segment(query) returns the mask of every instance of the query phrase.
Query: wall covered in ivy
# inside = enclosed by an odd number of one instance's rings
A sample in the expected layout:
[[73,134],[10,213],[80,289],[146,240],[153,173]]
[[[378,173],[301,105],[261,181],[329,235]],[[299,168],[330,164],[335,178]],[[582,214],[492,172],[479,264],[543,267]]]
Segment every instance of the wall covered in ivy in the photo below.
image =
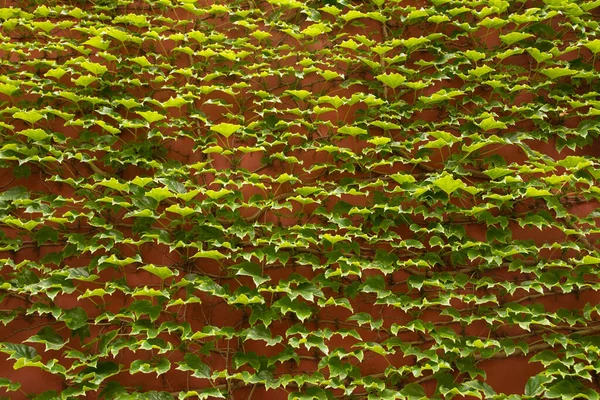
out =
[[3,1],[0,5],[0,393],[2,399],[444,399],[451,398],[522,399],[599,399],[600,341],[599,201],[600,155],[600,1],[338,0],[199,0]]

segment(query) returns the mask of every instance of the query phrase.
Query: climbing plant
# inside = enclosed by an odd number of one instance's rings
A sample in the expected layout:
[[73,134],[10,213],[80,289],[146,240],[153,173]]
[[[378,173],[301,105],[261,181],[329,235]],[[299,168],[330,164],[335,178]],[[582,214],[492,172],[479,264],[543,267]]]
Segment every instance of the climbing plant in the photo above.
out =
[[188,0],[5,1],[0,6],[0,309],[1,394],[9,399],[267,399],[573,398],[598,399],[600,359],[598,213],[600,82],[598,55],[600,51],[599,1],[339,0],[196,1]]

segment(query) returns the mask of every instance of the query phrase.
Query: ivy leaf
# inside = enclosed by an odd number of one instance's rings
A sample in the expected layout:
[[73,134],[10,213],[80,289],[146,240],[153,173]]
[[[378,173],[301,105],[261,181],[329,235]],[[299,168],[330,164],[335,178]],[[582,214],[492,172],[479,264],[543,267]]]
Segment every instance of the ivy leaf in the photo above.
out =
[[37,128],[38,129],[27,129],[19,131],[19,134],[23,135],[37,142],[42,141],[50,136],[50,135],[47,134],[45,130]]
[[457,96],[464,94],[464,91],[460,90],[453,90],[449,91],[445,89],[442,89],[437,92],[429,96],[420,96],[419,101],[427,105],[432,104],[438,103],[447,100],[449,100]]
[[144,118],[147,122],[151,123],[159,121],[165,119],[166,117],[158,112],[154,111],[136,111],[136,113]]
[[0,83],[0,93],[2,93],[10,97],[11,96],[19,90],[19,87],[16,86],[8,83]]
[[277,336],[273,339],[271,332],[267,327],[262,324],[256,324],[251,328],[247,330],[246,337],[248,339],[257,340],[266,342],[266,346],[273,346],[279,343],[283,340],[281,336]]
[[511,33],[504,35],[500,35],[500,40],[508,45],[511,45],[517,42],[534,36],[533,34],[520,32],[511,32]]
[[406,396],[407,399],[412,400],[416,400],[420,399],[427,398],[427,394],[421,385],[414,383],[410,383],[405,385],[400,392],[401,395]]
[[557,360],[558,358],[557,354],[553,351],[549,350],[544,350],[534,355],[530,360],[530,362],[540,362],[546,367],[550,364]]
[[378,136],[368,140],[367,142],[375,145],[378,146],[384,145],[388,143],[393,140],[391,138]]
[[107,50],[110,45],[110,41],[104,41],[101,36],[95,36],[84,42],[83,43],[83,44],[91,46],[97,48],[101,50]]
[[526,51],[535,59],[537,63],[541,63],[545,61],[553,58],[553,56],[551,53],[547,53],[543,52],[536,48],[527,48]]
[[60,319],[62,320],[69,329],[74,330],[87,326],[88,315],[85,310],[81,307],[77,307],[73,308],[64,310],[63,314]]
[[74,80],[73,81],[76,85],[86,87],[95,82],[99,79],[98,78],[94,76],[90,75],[81,75],[81,76]]
[[39,245],[48,241],[55,243],[58,241],[58,231],[50,226],[44,226],[34,233],[34,237]]
[[327,392],[321,388],[317,387],[308,387],[302,392],[294,392],[288,395],[288,400],[326,400],[330,399]]
[[238,268],[236,275],[248,276],[251,277],[254,283],[257,287],[270,280],[270,277],[262,277],[262,270],[261,266],[255,263],[245,262],[237,266]]
[[14,113],[12,117],[23,120],[33,124],[41,119],[45,117],[43,114],[35,110],[31,110],[27,111],[19,111]]
[[312,92],[305,90],[289,90],[289,89],[284,92],[287,93],[288,93],[299,99],[303,101],[309,96],[312,95]]
[[22,186],[16,186],[2,192],[0,192],[0,201],[14,200],[21,199],[25,199],[29,197],[29,194],[26,187]]
[[171,364],[168,359],[163,357],[158,360],[158,362],[149,362],[145,360],[136,360],[131,363],[130,368],[130,374],[134,374],[139,372],[144,373],[149,373],[156,372],[158,377],[159,376],[169,371]]
[[406,81],[406,77],[401,74],[397,73],[391,73],[389,74],[381,74],[376,76],[375,78],[393,89],[399,87],[402,83]]
[[[581,395],[585,388],[580,382],[572,380],[564,380],[552,385],[546,392],[544,397],[552,399],[556,398],[560,398],[564,400],[572,399]],[[597,393],[596,396],[597,399]]]
[[466,187],[466,184],[460,180],[453,178],[450,174],[445,174],[445,175],[433,181],[433,184],[440,188],[449,195],[455,191],[462,188]]
[[483,120],[478,124],[482,129],[486,131],[494,129],[504,129],[507,127],[506,124],[500,121],[497,121],[491,116]]
[[180,271],[176,269],[172,269],[168,267],[164,267],[156,266],[152,264],[148,265],[146,265],[141,268],[157,276],[162,280],[164,280],[173,276],[178,276]]
[[240,129],[242,126],[240,125],[228,123],[219,123],[221,124],[214,125],[209,128],[227,138]]
[[515,173],[514,172],[514,171],[510,169],[506,168],[496,167],[497,168],[492,168],[482,172],[484,172],[484,173],[494,180],[507,175]]
[[229,194],[233,193],[233,191],[228,189],[221,189],[217,191],[212,190],[208,190],[206,191],[206,195],[210,198],[214,200],[216,200],[220,198]]
[[584,46],[588,48],[592,53],[596,54],[600,52],[600,39],[596,39],[589,41],[586,43],[584,43]]
[[600,257],[596,257],[588,255],[587,255],[583,257],[583,259],[578,262],[578,264],[583,265],[589,265],[600,264]]
[[360,127],[344,125],[346,126],[341,127],[338,129],[338,133],[341,133],[346,134],[351,136],[355,136],[368,133],[366,132],[368,131]]
[[186,392],[180,392],[178,399],[181,400],[191,397],[195,399],[201,400],[217,398],[220,399],[226,399],[226,396],[217,388],[207,388],[209,389],[204,389],[200,391],[195,390]]
[[28,342],[37,343],[41,343],[45,344],[46,350],[60,350],[63,346],[67,344],[68,340],[66,342],[62,336],[57,333],[52,326],[45,326],[35,335],[26,340]]
[[529,378],[526,384],[524,394],[527,396],[537,397],[543,393],[545,389],[544,384],[550,380],[548,377],[545,377],[537,375]]
[[472,75],[478,78],[480,78],[485,75],[493,71],[495,71],[495,69],[488,66],[488,65],[484,65],[468,71],[469,75]]
[[210,250],[208,251],[200,251],[194,254],[191,258],[207,258],[215,260],[219,260],[227,257],[222,254],[218,251],[214,250]]
[[316,23],[311,25],[310,25],[301,31],[302,34],[314,37],[318,36],[331,31],[330,27],[323,23]]
[[6,378],[0,378],[0,388],[2,388],[6,391],[18,391],[21,386],[22,385],[18,382],[13,382],[10,380]]
[[532,187],[528,187],[524,196],[528,198],[533,197],[539,197],[550,196],[552,195],[548,190],[544,189],[539,189]]
[[80,64],[83,68],[92,73],[95,75],[99,75],[101,76],[108,71],[107,67],[101,64],[93,62],[85,61]]
[[133,62],[134,62],[142,67],[147,67],[152,66],[152,65],[145,56],[137,56],[139,57],[135,57],[128,59]]
[[464,52],[465,56],[471,60],[475,62],[485,58],[486,56],[486,54],[478,51],[473,50],[469,50]]
[[164,108],[174,107],[179,108],[189,102],[185,99],[181,97],[173,97],[168,100],[162,104],[163,108]]
[[2,342],[0,345],[0,351],[1,351],[10,355],[9,359],[16,359],[14,360],[24,359],[30,361],[36,361],[41,359],[37,352],[35,348],[25,345],[21,344],[17,344],[6,342]]
[[180,365],[175,369],[183,371],[193,371],[192,376],[198,378],[207,379],[211,379],[211,369],[207,364],[202,361],[200,357],[191,353],[187,353],[184,357],[183,361],[176,364]]
[[548,68],[541,70],[542,73],[552,79],[556,79],[561,77],[574,75],[578,73],[578,71],[569,69],[570,68],[562,67],[555,67],[553,68]]
[[160,188],[154,188],[147,192],[146,196],[151,198],[155,200],[160,203],[163,200],[167,198],[175,197],[175,195],[168,190],[169,189],[158,187]]

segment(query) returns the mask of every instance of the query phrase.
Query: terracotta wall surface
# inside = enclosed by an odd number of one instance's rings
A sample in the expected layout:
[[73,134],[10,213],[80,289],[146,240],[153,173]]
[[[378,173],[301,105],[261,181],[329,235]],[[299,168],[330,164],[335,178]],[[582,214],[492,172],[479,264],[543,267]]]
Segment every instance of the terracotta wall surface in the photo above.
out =
[[0,1],[0,317],[0,397],[12,399],[114,399],[225,398],[230,399],[433,398],[598,398],[598,188],[598,71],[598,2],[550,1],[295,1],[100,0],[96,1]]

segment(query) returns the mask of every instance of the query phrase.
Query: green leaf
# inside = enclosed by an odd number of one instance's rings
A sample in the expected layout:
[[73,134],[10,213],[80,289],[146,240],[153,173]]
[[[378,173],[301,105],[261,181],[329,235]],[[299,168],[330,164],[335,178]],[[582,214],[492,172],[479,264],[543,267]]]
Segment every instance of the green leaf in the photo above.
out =
[[578,73],[578,71],[569,69],[570,68],[564,67],[556,67],[552,68],[547,68],[540,71],[547,76],[552,79],[556,79],[561,77],[574,75]]
[[304,100],[313,93],[309,92],[311,91],[303,90],[289,90],[289,89],[284,92],[287,93],[288,93],[299,99],[303,101]]
[[600,257],[596,257],[588,255],[587,255],[583,257],[583,259],[578,262],[578,264],[583,265],[596,265],[600,264]]
[[399,87],[402,83],[406,81],[406,77],[401,74],[397,73],[391,73],[389,74],[382,74],[375,76],[375,78],[393,89]]
[[533,197],[537,197],[550,196],[552,195],[548,190],[544,189],[539,189],[532,187],[528,187],[524,196],[528,198]]
[[42,228],[35,232],[34,237],[39,245],[49,241],[55,243],[58,241],[58,232],[56,229],[49,226],[43,226]]
[[57,26],[56,24],[49,21],[35,21],[31,24],[37,29],[42,29],[45,33],[49,33]]
[[558,358],[557,354],[554,351],[550,350],[545,350],[536,354],[531,358],[529,362],[541,362],[544,366],[545,367],[557,360]]
[[8,83],[0,83],[0,93],[2,93],[8,96],[11,96],[19,90],[19,87],[16,86]]
[[122,183],[118,180],[115,178],[109,178],[111,179],[106,179],[98,182],[97,185],[99,185],[107,187],[118,191],[125,192],[125,193],[129,192],[129,185],[126,183]]
[[196,355],[191,353],[187,353],[184,357],[183,361],[176,364],[180,365],[175,369],[183,371],[193,371],[192,376],[198,378],[207,379],[211,379],[211,369],[207,364],[202,361],[200,357]]
[[50,136],[46,132],[46,131],[42,129],[37,128],[35,129],[27,129],[19,131],[18,133],[27,137],[35,141],[42,141]]
[[580,382],[572,380],[563,380],[551,386],[546,392],[544,397],[552,399],[557,398],[566,400],[574,398],[583,393],[584,386]]
[[301,31],[302,34],[314,37],[318,36],[331,31],[330,27],[323,23],[316,23],[311,25],[310,25]]
[[257,340],[266,342],[266,346],[273,346],[279,343],[283,340],[281,336],[277,336],[273,339],[270,331],[265,325],[261,324],[256,324],[251,328],[247,330],[246,337],[248,339]]
[[384,137],[378,136],[377,137],[373,137],[373,138],[368,140],[367,142],[373,144],[377,146],[381,146],[386,144],[393,140],[392,139],[387,137]]
[[151,123],[159,121],[165,119],[166,117],[158,112],[154,111],[136,111],[137,114],[144,118],[147,122]]
[[37,128],[35,129],[25,129],[21,131],[19,131],[19,135],[27,136],[29,138],[40,142],[50,136],[46,132],[46,131],[42,129]]
[[229,194],[233,193],[233,191],[228,189],[221,189],[217,191],[212,190],[208,190],[206,191],[206,195],[210,198],[214,200],[216,200],[220,198]]
[[464,94],[464,91],[460,90],[455,90],[447,91],[446,89],[442,89],[437,92],[429,96],[420,96],[418,100],[425,104],[433,104],[447,100],[449,100],[457,96]]
[[263,277],[262,269],[261,266],[255,263],[246,262],[241,264],[237,265],[238,271],[237,269],[236,275],[247,276],[251,277],[254,283],[257,287],[270,280],[270,277]]
[[368,133],[366,132],[368,131],[360,127],[344,125],[346,126],[341,127],[338,129],[338,133],[341,133],[346,134],[351,136],[355,136]]
[[29,197],[29,194],[26,187],[22,186],[17,186],[9,189],[0,193],[0,201],[4,201],[21,199],[25,199]]
[[17,382],[13,382],[10,380],[6,378],[0,378],[0,388],[2,388],[6,391],[18,391],[21,386],[21,384]]
[[101,36],[95,36],[84,42],[83,43],[83,44],[91,46],[97,48],[101,50],[107,50],[110,45],[110,41],[104,41]]
[[596,39],[589,41],[586,43],[584,43],[584,46],[588,48],[592,53],[596,54],[600,52],[600,39]]
[[529,378],[526,384],[524,394],[527,396],[537,397],[543,393],[545,389],[544,384],[550,380],[548,377],[545,377],[537,375]]
[[483,173],[484,173],[494,180],[507,175],[513,174],[514,172],[513,170],[506,168],[496,167],[498,168],[493,168],[483,171]]
[[65,309],[61,318],[61,319],[69,329],[74,330],[87,326],[88,315],[84,309],[80,307],[77,307],[69,309]]
[[169,371],[171,365],[170,361],[166,358],[160,358],[157,362],[153,361],[150,362],[145,360],[136,360],[131,363],[130,368],[130,374],[135,374],[139,372],[144,373],[149,373],[156,372],[158,377],[159,376]]
[[154,264],[150,264],[142,267],[142,269],[143,269],[157,276],[162,280],[169,278],[173,276],[178,276],[179,274],[179,270],[177,269],[172,269],[168,267],[164,266],[163,267],[152,265]]
[[408,49],[412,51],[413,51],[420,47],[424,44],[430,42],[430,40],[426,37],[411,37],[406,39],[402,39],[402,44]]
[[183,400],[192,397],[195,399],[199,400],[212,399],[216,398],[221,399],[226,399],[226,396],[217,388],[211,388],[205,389],[196,391],[196,390],[184,392],[180,392],[179,396],[179,400]]
[[130,61],[134,62],[142,67],[147,67],[152,66],[152,65],[145,56],[140,56],[136,57],[133,57],[129,59]]
[[466,184],[460,180],[454,178],[448,174],[443,174],[445,175],[433,181],[433,184],[441,189],[449,195],[455,191],[462,188],[466,187]]
[[0,345],[0,351],[1,351],[10,355],[9,359],[16,359],[14,360],[24,359],[30,361],[36,361],[41,359],[37,352],[35,348],[25,345],[21,344],[17,344],[6,342],[2,342]]
[[547,53],[543,52],[536,48],[527,48],[526,51],[535,59],[537,63],[541,63],[545,61],[553,58],[553,56],[551,53]]
[[164,108],[174,107],[179,108],[189,102],[185,99],[181,97],[173,97],[168,100],[162,104],[163,108]]
[[35,335],[26,340],[28,342],[37,343],[41,343],[45,344],[46,350],[60,350],[69,340],[65,341],[62,336],[57,333],[52,326],[45,326]]
[[486,131],[494,129],[504,129],[507,127],[506,124],[500,121],[496,121],[491,115],[490,117],[486,118],[483,120],[478,124],[482,129]]
[[486,56],[486,54],[478,51],[473,50],[469,50],[464,52],[465,56],[471,60],[475,62],[485,58]]
[[86,87],[95,82],[99,79],[98,78],[94,76],[90,75],[81,75],[81,76],[74,80],[73,81],[76,85]]
[[504,35],[500,35],[500,37],[501,41],[509,45],[511,45],[517,42],[534,36],[533,34],[520,32],[511,32],[511,33]]
[[210,127],[210,129],[226,137],[226,138],[230,136],[241,128],[243,127],[240,125],[228,123],[219,123],[221,124],[214,125]]
[[194,254],[191,258],[207,258],[215,260],[219,260],[227,257],[222,254],[218,251],[214,250],[210,250],[208,251],[200,251]]
[[45,117],[43,114],[35,110],[31,110],[27,111],[19,111],[14,113],[13,116],[14,118],[21,119],[30,123],[33,124],[41,119]]
[[175,195],[170,191],[168,189],[159,187],[160,188],[154,188],[147,192],[146,196],[151,198],[155,200],[160,203],[163,200],[167,198],[175,197]]
[[401,395],[406,396],[407,399],[412,400],[427,398],[426,392],[421,385],[414,383],[410,383],[405,385],[400,392]]
[[493,71],[495,71],[495,69],[488,66],[489,65],[484,65],[473,69],[472,69],[468,71],[469,75],[472,75],[478,78],[480,78],[485,75]]
[[83,68],[92,73],[95,75],[99,75],[101,76],[108,71],[107,67],[101,64],[93,62],[85,61],[80,64]]

